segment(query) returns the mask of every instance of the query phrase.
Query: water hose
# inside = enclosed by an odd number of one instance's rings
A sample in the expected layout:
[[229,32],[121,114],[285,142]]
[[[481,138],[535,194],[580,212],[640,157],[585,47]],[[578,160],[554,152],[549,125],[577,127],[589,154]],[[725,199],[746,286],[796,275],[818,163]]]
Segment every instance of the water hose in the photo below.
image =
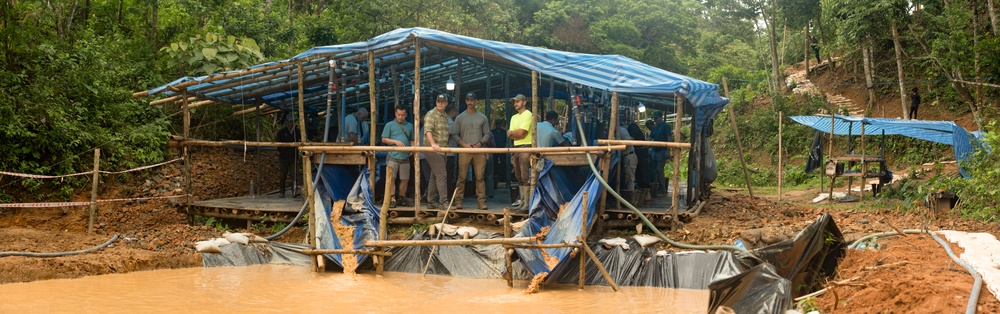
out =
[[[901,231],[905,234],[928,234],[944,248],[946,252],[953,261],[963,267],[973,276],[974,282],[965,313],[970,314],[976,313],[979,295],[981,291],[982,283],[982,278],[973,267],[956,256],[951,249],[949,244],[939,237],[936,233],[920,229],[907,229]],[[863,237],[852,243],[847,247],[855,248],[866,240],[878,237],[892,236],[901,235],[897,232],[893,231],[873,234]]]
[[[671,239],[665,235],[649,221],[647,217],[640,211],[627,201],[608,184],[603,178],[595,165],[589,150],[586,154],[589,167],[597,179],[605,189],[609,193],[617,199],[620,203],[625,205],[629,209],[648,227],[653,231],[657,237],[671,245],[680,248],[698,250],[722,250],[743,252],[748,253],[746,248],[729,245],[694,245],[681,243]],[[578,107],[574,112],[576,125],[581,139],[581,143],[584,147],[588,146],[587,141],[580,120]]]
[[42,253],[28,252],[0,252],[0,257],[13,256],[36,257],[56,257],[76,255],[81,254],[88,253],[102,249],[108,246],[114,242],[120,237],[116,234],[110,239],[106,242],[98,246],[91,248],[83,250],[74,251],[66,252]]

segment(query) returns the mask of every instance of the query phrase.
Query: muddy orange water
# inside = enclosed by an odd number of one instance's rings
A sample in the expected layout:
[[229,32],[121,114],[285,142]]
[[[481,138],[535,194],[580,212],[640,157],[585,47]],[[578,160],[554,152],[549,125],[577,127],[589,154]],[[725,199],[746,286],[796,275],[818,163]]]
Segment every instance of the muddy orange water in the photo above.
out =
[[313,273],[307,267],[262,265],[242,267],[194,268],[138,272],[63,280],[52,280],[0,285],[0,313],[52,312],[97,313],[203,312],[222,313],[292,312],[401,313],[445,313],[457,310],[475,310],[474,314],[485,313],[578,313],[635,312],[702,313],[707,311],[708,291],[637,287],[624,287],[616,294],[608,286],[588,286],[582,292],[569,285],[549,285],[537,294],[524,294],[527,282],[515,282],[515,288],[508,288],[503,280],[487,279],[469,279],[402,273],[386,273],[382,278],[369,274]]

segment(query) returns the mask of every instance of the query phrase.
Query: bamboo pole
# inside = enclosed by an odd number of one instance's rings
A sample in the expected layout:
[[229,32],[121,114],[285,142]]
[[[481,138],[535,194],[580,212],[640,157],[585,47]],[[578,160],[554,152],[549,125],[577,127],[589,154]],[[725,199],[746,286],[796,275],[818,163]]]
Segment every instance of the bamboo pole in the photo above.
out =
[[684,149],[688,149],[692,146],[690,143],[680,142],[670,142],[654,141],[632,140],[610,140],[598,139],[598,145],[625,145],[638,146],[659,147],[663,147]]
[[499,153],[559,153],[582,152],[597,152],[618,151],[626,149],[626,145],[599,146],[586,146],[588,147],[577,146],[543,147],[533,148],[529,147],[507,148],[472,148],[442,147],[436,151],[429,147],[419,146],[402,147],[394,146],[356,146],[328,145],[318,146],[306,145],[299,148],[302,151],[341,153],[366,152],[430,152],[447,153],[451,152],[456,153],[488,153],[492,154]]
[[[188,147],[183,147],[183,154],[185,169],[185,191],[187,195],[185,198],[185,211],[189,216],[189,221],[193,222],[193,216],[190,216],[190,207],[191,207],[193,191],[192,190],[192,176],[191,178],[192,168],[189,149]],[[187,105],[187,90],[183,89],[181,93],[184,100],[184,105],[182,106],[183,116],[183,137],[186,141],[190,139],[190,111]]]
[[[376,146],[376,138],[375,134],[377,129],[376,123],[378,116],[376,109],[376,84],[375,77],[374,54],[372,51],[368,51],[368,68],[370,115],[369,114],[370,128],[368,134],[370,142],[369,146]],[[375,154],[371,154],[369,157],[368,167],[369,171],[369,185],[373,190],[374,194],[375,180],[375,175],[376,171],[375,166]]]
[[[744,151],[742,147],[741,139],[735,118],[734,112],[734,108],[730,102],[730,107],[727,111],[736,139],[739,155],[739,159],[741,163],[749,195],[751,198],[755,197],[753,195],[752,187],[750,183],[748,168],[744,159]],[[729,90],[728,88],[727,77],[722,77],[725,96],[727,98],[729,98]]]
[[100,147],[94,149],[94,166],[93,170],[91,202],[90,207],[89,213],[88,228],[88,234],[93,234],[93,228],[95,221],[95,213],[97,208],[97,204],[96,200],[99,178],[99,171],[100,151]]
[[[679,225],[679,196],[680,188],[679,183],[680,161],[680,150],[676,148],[672,149],[673,159],[673,165],[672,182],[673,190],[671,193],[671,206],[673,213],[671,227],[671,231],[675,231]],[[675,141],[680,138],[680,129],[682,121],[681,121],[683,114],[683,99],[679,95],[675,95],[675,109],[676,115],[673,136]],[[696,134],[691,134],[692,138],[694,138]],[[693,159],[693,155],[688,157]]]
[[[513,278],[512,259],[512,255],[514,250],[511,248],[505,248],[505,262],[506,272],[503,277],[506,279],[508,287],[513,287]],[[512,225],[511,218],[508,205],[503,208],[503,227],[504,239],[510,238],[512,234]]]
[[[609,140],[614,140],[617,129],[617,124],[619,100],[618,93],[613,91],[611,99],[611,105],[609,129],[607,135]],[[605,182],[607,182],[610,174],[611,155],[607,155],[601,158],[601,167],[602,177]],[[603,188],[597,206],[597,215],[603,215],[606,209],[607,191]]]
[[[593,261],[604,278],[616,293],[620,289],[608,272],[601,261],[597,257],[595,253],[586,245],[582,245],[582,247],[589,257]],[[578,239],[581,243],[585,242],[579,236]]]
[[[528,134],[531,141],[531,148],[537,148],[537,141],[536,126],[540,121],[544,113],[537,111],[541,107],[538,100],[538,72],[533,70],[531,73],[532,104],[532,120]],[[534,193],[536,183],[538,175],[535,165],[538,163],[537,156],[533,154],[529,159],[529,181],[528,196],[523,201],[527,202],[527,206],[530,213],[531,199]]]
[[554,248],[579,248],[580,244],[578,243],[571,243],[561,242],[563,243],[543,244],[514,244],[502,245],[506,248],[514,248],[531,249]]
[[399,107],[400,103],[399,83],[398,78],[397,70],[395,64],[390,67],[391,72],[393,88],[394,102],[394,107]]
[[778,201],[782,200],[783,174],[783,130],[783,112],[779,110],[779,118],[778,123],[779,127],[778,148],[778,171],[777,175],[778,183]]
[[[833,158],[833,143],[835,128],[835,116],[831,109],[830,116],[831,120],[829,144],[829,151],[828,158]],[[833,195],[834,183],[836,175],[836,166],[834,163],[834,174],[830,176],[830,187],[829,185],[830,190],[829,199],[832,201],[830,202],[832,205]]]
[[[390,205],[392,192],[395,190],[394,183],[395,179],[393,167],[386,166],[386,173],[385,177],[386,179],[384,196],[380,212],[379,227],[379,235],[378,239],[383,240],[387,239],[388,209]],[[376,263],[376,275],[380,276],[383,274],[385,257],[378,257],[375,259]],[[376,251],[384,251],[384,248],[379,247]]]
[[243,115],[248,113],[255,112],[261,109],[265,109],[263,108],[269,105],[265,104],[261,104],[263,105],[255,106],[255,107],[242,110],[234,112],[232,115],[235,116]]
[[302,254],[311,255],[339,254],[355,254],[372,255],[382,259],[385,257],[393,256],[391,252],[383,252],[368,250],[357,250],[335,249],[319,250],[321,249],[308,249],[300,251]]
[[586,256],[584,252],[583,246],[587,246],[586,242],[588,230],[588,202],[589,198],[588,191],[583,191],[583,196],[581,208],[582,212],[581,240],[579,244],[580,247],[577,253],[579,256],[579,276],[578,289],[583,291],[585,283]]
[[[421,130],[421,107],[420,101],[421,95],[421,50],[419,38],[413,38],[415,52],[414,77],[413,89],[414,97],[413,107],[414,121],[414,131],[422,133],[414,137],[413,147],[422,147],[422,139],[425,135]],[[414,217],[420,217],[421,183],[421,162],[419,158],[419,154],[414,153],[414,167],[415,171],[414,184]]]
[[536,237],[527,237],[525,238],[514,238],[492,239],[468,239],[446,240],[391,240],[365,241],[364,245],[368,247],[393,247],[416,246],[444,246],[467,245],[484,245],[507,244],[511,244],[530,243],[539,241]]

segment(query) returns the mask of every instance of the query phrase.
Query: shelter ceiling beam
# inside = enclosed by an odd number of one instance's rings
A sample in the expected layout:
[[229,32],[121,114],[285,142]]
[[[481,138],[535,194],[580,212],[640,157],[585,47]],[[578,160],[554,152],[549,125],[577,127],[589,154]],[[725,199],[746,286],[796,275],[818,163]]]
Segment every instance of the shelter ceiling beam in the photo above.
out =
[[[296,68],[290,68],[288,69],[283,69],[262,75],[241,80],[234,80],[224,83],[204,88],[197,90],[201,93],[206,95],[237,86],[252,84],[284,78],[285,79],[284,84],[288,84],[292,79],[297,70]],[[324,63],[314,63],[304,68],[306,71],[307,75],[315,73],[317,69],[328,69],[324,65]],[[268,82],[272,85],[278,82]],[[233,90],[234,93],[239,91]],[[323,71],[324,74],[328,72]]]
[[[270,70],[282,68],[288,66],[293,67],[297,67],[299,62],[304,62],[324,58],[328,58],[334,54],[319,54],[301,59],[289,60],[272,65],[255,68],[249,68],[244,70],[213,74],[201,80],[193,80],[169,86],[168,89],[175,90],[181,90],[185,88],[199,84],[206,83],[219,80],[232,78],[264,72]],[[148,91],[132,93],[135,98],[142,97],[149,95]]]

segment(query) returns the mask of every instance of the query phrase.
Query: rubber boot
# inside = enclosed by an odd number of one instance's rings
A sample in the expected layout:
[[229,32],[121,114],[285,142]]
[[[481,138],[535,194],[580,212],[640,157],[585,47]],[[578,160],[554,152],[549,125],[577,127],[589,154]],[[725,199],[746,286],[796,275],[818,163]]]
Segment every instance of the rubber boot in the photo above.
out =
[[529,206],[530,199],[528,195],[529,191],[529,187],[519,186],[519,193],[520,197],[521,205],[514,208],[514,213],[521,214],[526,214],[529,212],[530,204]]

